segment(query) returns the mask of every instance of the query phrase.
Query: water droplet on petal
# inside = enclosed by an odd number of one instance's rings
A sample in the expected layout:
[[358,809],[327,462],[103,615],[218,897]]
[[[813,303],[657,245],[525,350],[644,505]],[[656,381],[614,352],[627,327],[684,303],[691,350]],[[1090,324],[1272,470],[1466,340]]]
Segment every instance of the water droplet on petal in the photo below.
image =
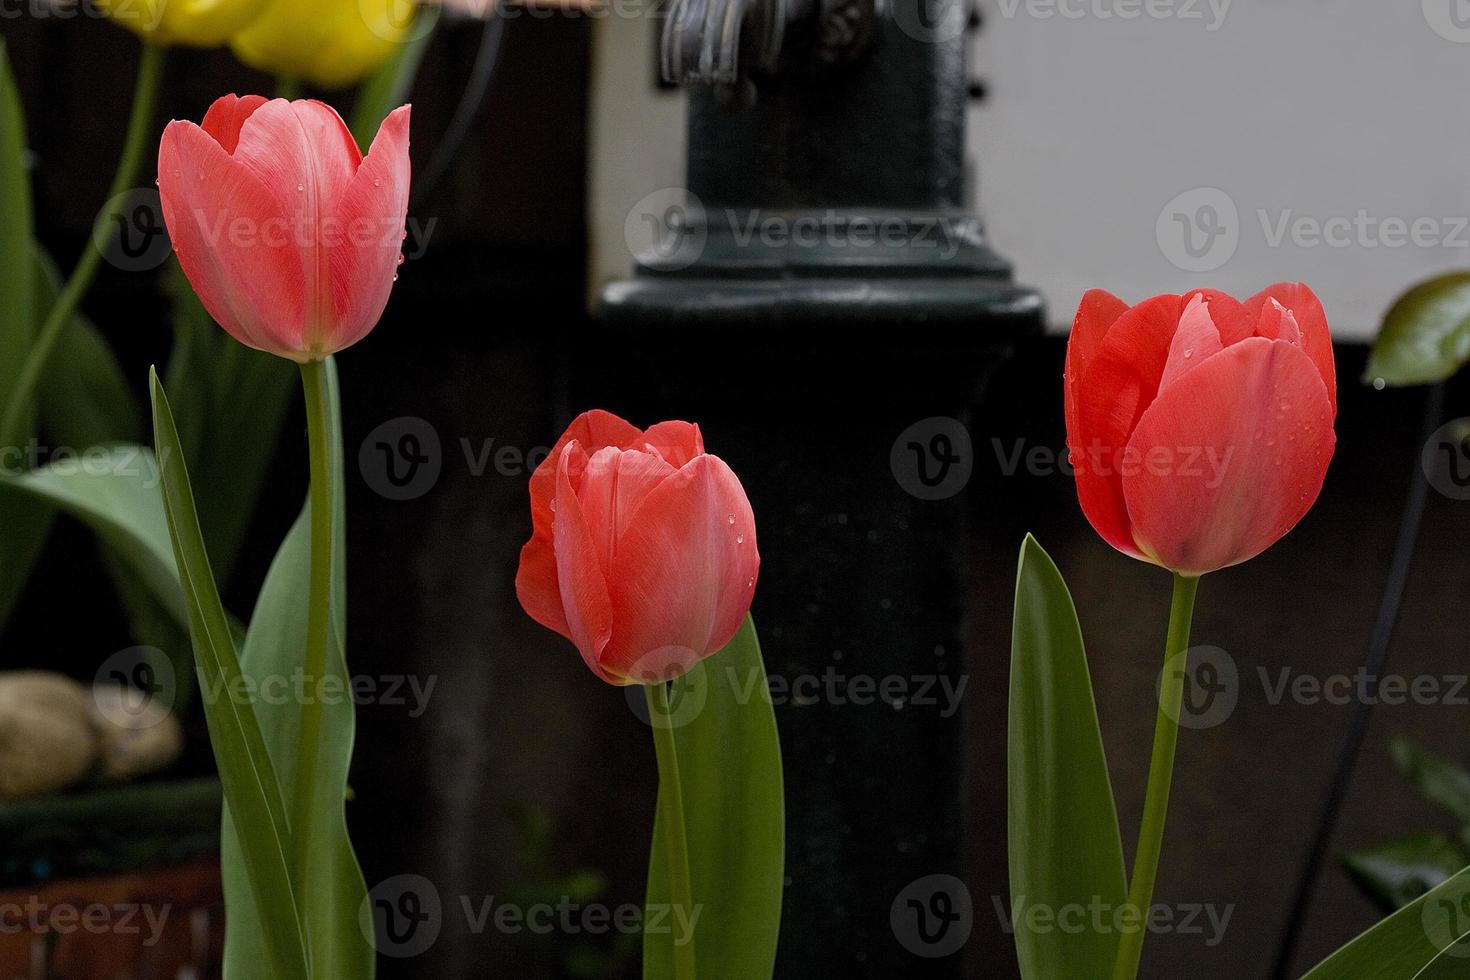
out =
[[298,183],[297,188],[298,192],[304,192],[305,188],[303,183]]
[[736,539],[738,545],[743,545],[746,536],[742,533],[738,533]]
[[730,514],[727,519],[729,524],[733,525],[736,521],[736,518],[734,514]]
[[556,512],[557,506],[556,500],[554,497],[550,499],[550,510],[554,513]]
[[396,272],[393,277],[392,281],[396,283],[396,282],[399,281],[399,276]]
[[1192,358],[1193,353],[1192,349],[1185,349],[1183,352],[1183,358],[1188,359]]
[[399,254],[397,261],[397,265],[402,266],[406,260],[404,254]]

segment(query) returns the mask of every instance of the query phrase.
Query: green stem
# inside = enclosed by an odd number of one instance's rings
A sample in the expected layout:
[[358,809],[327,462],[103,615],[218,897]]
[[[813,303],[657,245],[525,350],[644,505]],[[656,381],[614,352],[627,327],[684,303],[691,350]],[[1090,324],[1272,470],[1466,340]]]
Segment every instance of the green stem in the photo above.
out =
[[165,60],[165,47],[145,42],[142,48],[131,112],[121,158],[105,203],[76,267],[59,294],[31,349],[15,387],[9,394],[0,423],[0,447],[16,447],[27,435],[28,417],[42,378],[64,330],[94,281],[103,255],[96,244],[110,229],[116,215],[114,203],[119,196],[134,186],[149,142]]
[[[1166,669],[1160,682],[1159,703],[1147,789],[1128,900],[1137,928],[1122,934],[1113,976],[1115,980],[1133,980],[1137,977],[1159,863],[1169,799],[1184,689],[1185,663],[1180,663],[1176,669]],[[1194,604],[1199,578],[1175,574],[1165,656],[1165,665],[1188,649]]]
[[303,87],[299,77],[291,75],[279,75],[277,79],[275,95],[276,98],[294,101],[302,98]]
[[[671,710],[666,683],[645,686],[655,743],[659,776],[659,794],[672,902],[687,915],[693,914],[692,890],[684,812],[674,729],[670,722]],[[673,948],[675,980],[696,980],[695,947],[692,937],[681,946],[676,940]]]
[[305,867],[311,844],[312,815],[316,809],[316,771],[320,755],[323,707],[320,696],[320,680],[326,673],[330,636],[334,538],[333,473],[329,432],[329,398],[326,362],[308,362],[301,366],[308,425],[310,465],[310,575],[305,683],[291,814],[291,829],[294,848],[293,867],[299,896],[310,883],[305,878]]

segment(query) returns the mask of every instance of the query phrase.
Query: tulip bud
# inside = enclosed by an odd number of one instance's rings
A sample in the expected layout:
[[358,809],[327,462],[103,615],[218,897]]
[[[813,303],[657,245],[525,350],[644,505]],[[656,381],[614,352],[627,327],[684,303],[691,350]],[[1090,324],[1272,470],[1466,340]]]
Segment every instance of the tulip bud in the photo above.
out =
[[221,45],[259,16],[270,0],[95,0],[98,7],[112,19],[148,40],[161,45],[179,44],[198,47],[211,47]]
[[245,345],[300,362],[321,360],[358,342],[376,325],[388,301],[401,259],[410,183],[409,141],[410,107],[400,107],[386,118],[365,158],[337,112],[320,102],[230,96],[217,100],[201,124],[173,121],[164,131],[159,158],[159,187],[164,218],[182,268],[206,309],[225,330]]
[[1316,502],[1335,446],[1336,386],[1331,338],[1322,305],[1306,285],[1282,283],[1242,303],[1212,290],[1156,297],[1134,307],[1099,289],[1083,296],[1068,345],[1064,387],[1068,442],[1082,509],[1099,534],[1119,551],[1185,575],[1198,575],[1243,562],[1259,554],[1291,530]]
[[298,77],[326,88],[342,88],[361,80],[378,68],[407,37],[417,9],[413,0],[270,0],[262,15],[230,42],[238,58],[253,67],[279,75]]
[[533,535],[522,551],[516,586],[521,605],[534,619],[571,640],[596,676],[614,685],[651,684],[674,679],[730,643],[750,609],[760,564],[753,513],[739,480],[723,461],[705,453],[699,427],[685,422],[663,422],[644,432],[608,412],[592,411],[577,418],[530,479]]

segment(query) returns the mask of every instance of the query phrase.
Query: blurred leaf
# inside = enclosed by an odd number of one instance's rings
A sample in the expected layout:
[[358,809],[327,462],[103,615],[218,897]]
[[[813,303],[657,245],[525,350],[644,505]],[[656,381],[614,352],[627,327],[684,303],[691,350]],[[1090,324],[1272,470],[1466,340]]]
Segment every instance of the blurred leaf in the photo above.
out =
[[1094,901],[1114,910],[1127,904],[1127,880],[1118,822],[1079,623],[1070,594],[1058,569],[1036,540],[1028,534],[1021,549],[1015,602],[1008,730],[1008,847],[1015,944],[1023,978],[1035,980],[1066,976],[1110,977],[1117,951],[1116,931],[1068,930],[1035,931],[1025,928],[1024,907],[1090,907]]
[[31,271],[28,262],[19,259],[29,254],[33,230],[33,221],[27,162],[27,140],[23,106],[15,83],[4,43],[0,39],[0,255],[6,259],[0,266],[0,403],[8,395],[18,379],[35,335],[36,325]]
[[[97,328],[79,313],[65,326],[59,348],[60,356],[50,358],[40,389],[40,426],[54,445],[79,450],[111,442],[140,443],[143,434],[140,410],[116,356]],[[33,246],[35,295],[38,321],[50,312],[61,286],[59,271],[38,244]]]
[[276,454],[281,432],[299,378],[291,362],[244,347],[212,322],[176,263],[172,263],[164,279],[172,301],[175,344],[168,368],[168,387],[180,403],[181,435],[198,495],[198,505],[213,563],[222,580],[230,580]]
[[[1470,932],[1470,909],[1464,909],[1464,897],[1470,893],[1470,870],[1466,870],[1364,932],[1307,973],[1301,980],[1411,980],[1440,954],[1441,950]],[[1442,926],[1449,935],[1435,938],[1427,927],[1431,919]]]
[[1449,760],[1428,752],[1410,739],[1396,738],[1391,743],[1391,751],[1395,762],[1403,774],[1413,782],[1421,794],[1447,811],[1463,824],[1470,824],[1470,773]]
[[362,151],[367,152],[383,121],[392,110],[402,105],[408,100],[425,54],[435,35],[440,13],[439,7],[425,4],[418,10],[411,39],[399,45],[386,62],[361,86],[349,127]]
[[286,858],[290,837],[281,789],[251,698],[238,696],[246,689],[229,622],[222,606],[207,555],[177,431],[164,391],[155,372],[150,376],[156,446],[160,461],[165,512],[185,597],[210,736],[224,792],[225,803],[237,818],[236,829],[249,860],[245,862],[249,887],[247,896],[236,895],[231,916],[253,913],[263,925],[262,946],[242,976],[258,975],[268,964],[272,976],[288,980],[306,980],[309,974],[303,925]]
[[179,583],[163,505],[159,492],[159,472],[151,450],[138,446],[96,447],[78,460],[59,461],[0,484],[0,498],[23,495],[61,511],[84,523],[108,546],[116,550],[160,602],[180,623],[187,623],[187,613]]
[[[0,405],[16,383],[35,335],[36,319],[33,304],[34,283],[28,263],[11,258],[29,254],[33,223],[27,161],[27,143],[23,107],[14,81],[4,40],[0,38],[0,255],[10,260],[0,263]],[[6,534],[0,552],[0,630],[5,625],[18,602],[47,537],[53,519],[49,509],[34,499],[0,492],[0,526]],[[23,458],[15,454],[24,447],[0,447],[0,471],[7,475],[20,469]]]
[[[343,696],[333,697],[325,679],[306,696],[321,698],[323,745],[316,774],[314,825],[306,832],[311,843],[298,879],[307,883],[302,896],[313,978],[371,978],[376,954],[359,927],[359,911],[367,902],[367,888],[348,836],[345,809],[347,779],[355,737],[355,706],[345,655],[345,529],[339,399],[335,370],[329,367],[330,425],[335,476],[332,632],[328,666],[330,682]],[[242,673],[260,683],[275,678],[295,679],[306,660],[310,583],[310,507],[308,502],[273,562],[252,617],[241,661]],[[249,902],[250,851],[237,832],[233,806],[227,805],[223,827],[222,865],[229,916],[226,931],[225,967],[227,975],[247,976],[260,959],[266,924]],[[303,701],[295,697],[257,703],[256,714],[285,792],[286,813],[293,813]]]
[[1470,356],[1470,273],[1457,273],[1433,279],[1414,287],[1396,301],[1386,316],[1382,329],[1374,344],[1364,378],[1368,382],[1381,378],[1389,385],[1399,386],[1434,383],[1453,376]]
[[1345,857],[1345,865],[1354,879],[1378,904],[1385,913],[1399,909],[1432,890],[1470,864],[1470,855],[1456,843],[1439,834],[1420,834],[1374,848],[1352,852]]
[[1463,980],[1470,972],[1470,936],[1467,936],[1448,946],[1425,968],[1413,976],[1413,980]]
[[[749,617],[725,649],[700,663],[676,684],[691,692],[705,691],[703,705],[688,723],[674,729],[686,826],[693,907],[698,912],[696,952],[699,976],[741,978],[770,978],[774,967],[784,887],[785,824],[782,761],[777,728],[755,627]],[[673,976],[675,940],[686,938],[678,914],[671,910],[660,930],[644,930],[644,980],[662,980]],[[673,902],[663,840],[663,787],[653,834],[647,892],[648,905],[672,910]],[[673,722],[681,720],[676,706]]]

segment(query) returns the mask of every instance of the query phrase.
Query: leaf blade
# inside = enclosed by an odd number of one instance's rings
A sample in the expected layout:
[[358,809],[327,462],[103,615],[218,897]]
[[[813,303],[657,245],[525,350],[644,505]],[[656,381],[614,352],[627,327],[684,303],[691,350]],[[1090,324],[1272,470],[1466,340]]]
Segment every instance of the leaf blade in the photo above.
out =
[[1383,326],[1374,343],[1364,377],[1365,381],[1381,380],[1392,386],[1427,384],[1445,380],[1457,372],[1470,357],[1470,273],[1454,273],[1429,280],[1412,288],[1397,300],[1386,315]]
[[[1410,980],[1433,961],[1458,938],[1463,939],[1470,927],[1470,916],[1456,913],[1470,893],[1470,869],[1466,869],[1438,887],[1364,932],[1305,974],[1302,980]],[[1434,903],[1449,901],[1454,919],[1442,924],[1454,934],[1445,936],[1443,944],[1436,942],[1427,926],[1426,904],[1430,909],[1429,915],[1436,915]]]
[[1008,847],[1015,946],[1023,977],[1032,980],[1063,976],[1110,976],[1119,941],[1115,932],[1026,929],[1026,906],[1048,907],[1053,911],[1100,901],[1113,910],[1126,904],[1127,881],[1120,833],[1080,628],[1072,600],[1059,570],[1030,534],[1022,545],[1017,575],[1008,725]]
[[251,703],[238,694],[246,690],[229,622],[219,598],[199,524],[177,429],[156,371],[150,374],[156,442],[167,521],[186,605],[205,704],[206,718],[227,804],[239,818],[238,828],[249,855],[250,900],[265,926],[267,956],[277,975],[292,980],[309,978],[306,941],[286,858],[289,833],[278,778]]
[[[688,844],[693,908],[686,916],[700,915],[695,926],[698,976],[771,977],[774,966],[780,928],[785,842],[784,789],[778,731],[757,636],[750,617],[726,649],[698,664],[684,679],[686,689],[703,692],[704,702],[692,720],[675,728]],[[644,931],[644,980],[666,980],[673,976],[673,943],[678,941],[678,920],[670,913],[670,931]],[[647,896],[650,907],[672,905],[662,832],[662,804],[655,817]]]

